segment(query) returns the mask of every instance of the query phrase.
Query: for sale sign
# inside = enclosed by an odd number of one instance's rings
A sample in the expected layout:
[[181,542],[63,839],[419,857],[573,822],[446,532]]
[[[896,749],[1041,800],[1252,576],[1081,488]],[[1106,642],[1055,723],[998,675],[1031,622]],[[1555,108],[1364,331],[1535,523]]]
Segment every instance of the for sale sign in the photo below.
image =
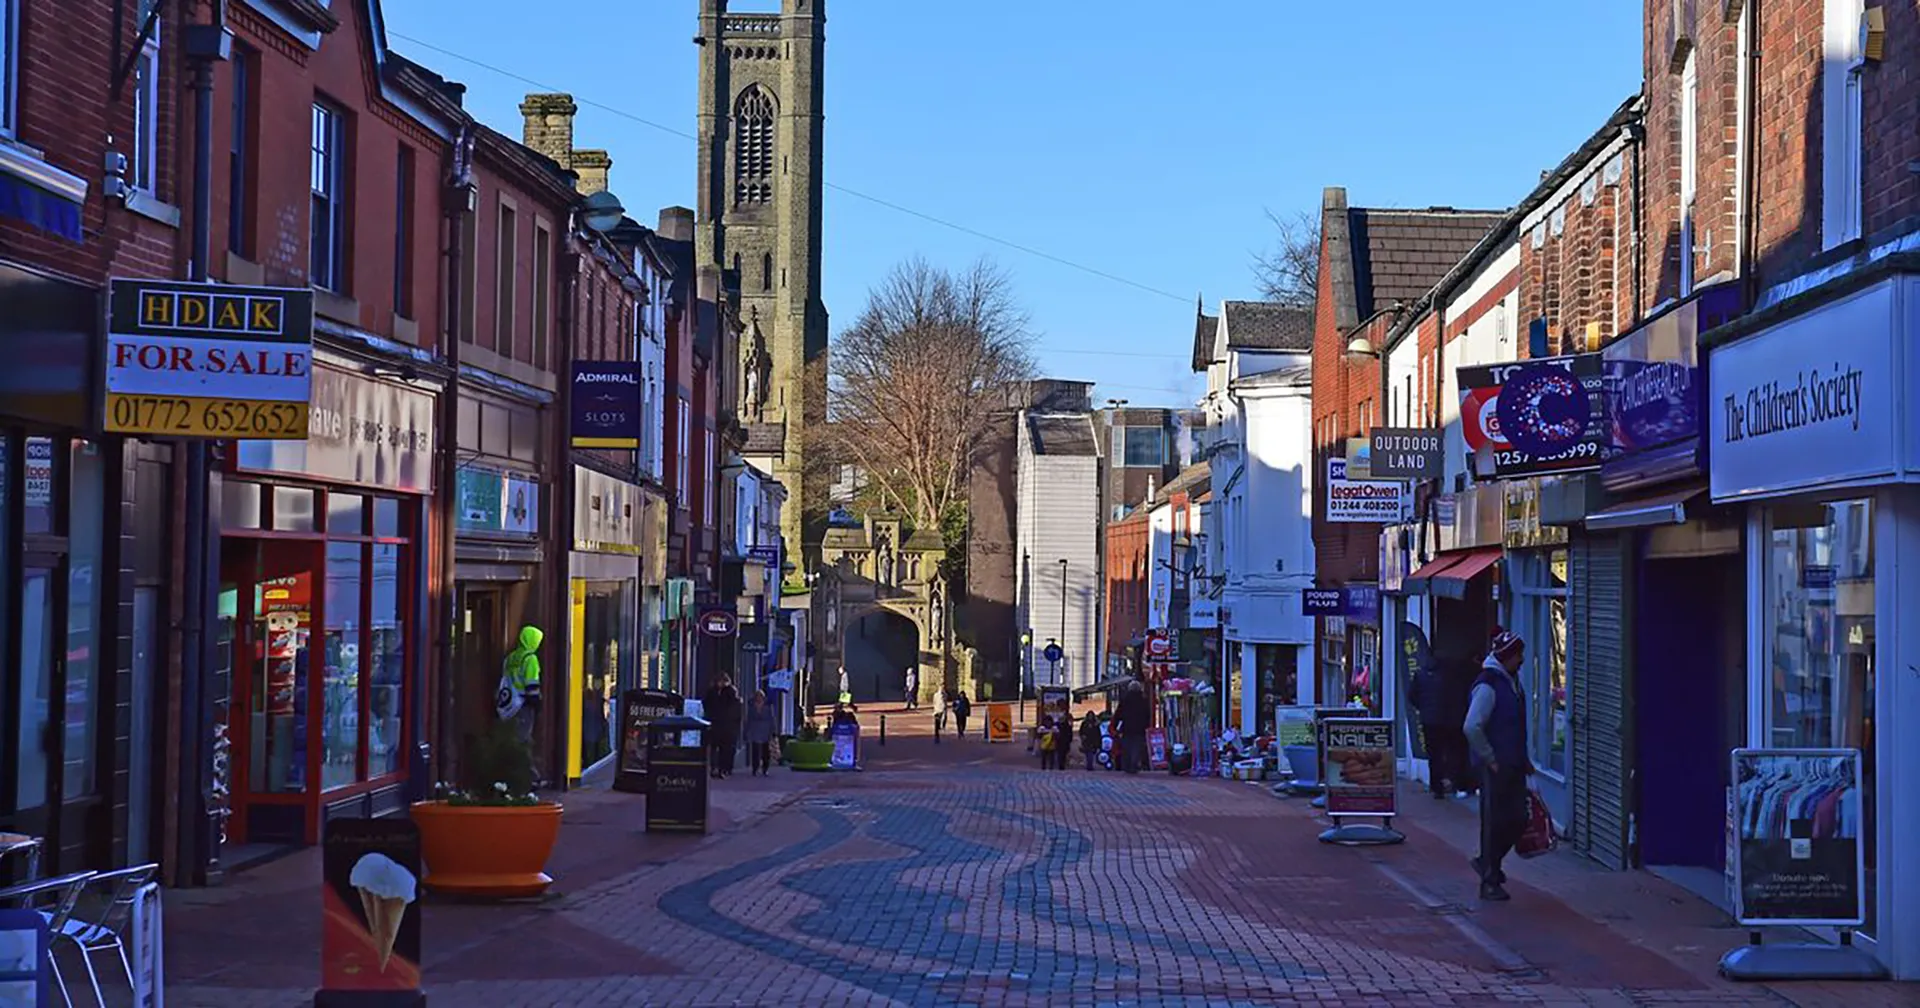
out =
[[1396,481],[1354,480],[1347,479],[1347,460],[1339,457],[1328,458],[1325,517],[1328,522],[1394,524],[1411,518],[1409,500],[1403,483]]
[[1395,814],[1396,769],[1393,721],[1386,719],[1334,717],[1320,720],[1321,746],[1324,756],[1323,782],[1326,788],[1328,815],[1391,816]]
[[107,349],[104,372],[103,427],[106,432],[195,438],[291,440],[307,439],[312,379],[313,293],[309,290],[136,279],[110,280]]

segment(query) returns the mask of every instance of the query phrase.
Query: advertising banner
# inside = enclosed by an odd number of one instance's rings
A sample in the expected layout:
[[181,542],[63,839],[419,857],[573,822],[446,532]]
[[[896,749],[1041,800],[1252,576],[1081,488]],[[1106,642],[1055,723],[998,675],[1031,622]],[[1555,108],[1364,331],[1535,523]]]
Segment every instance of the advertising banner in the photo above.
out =
[[1612,432],[1599,353],[1540,358],[1509,363],[1460,367],[1457,374],[1462,396],[1461,410],[1463,434],[1470,452],[1491,457],[1494,475],[1504,477],[1575,471],[1598,467],[1612,452]]
[[633,689],[623,693],[621,713],[621,748],[612,788],[629,793],[646,793],[648,777],[648,725],[662,718],[680,715],[682,700],[680,695],[670,691],[650,689]]
[[1281,746],[1317,745],[1315,730],[1314,707],[1307,705],[1280,705],[1275,708],[1275,723],[1276,743]]
[[1399,628],[1399,652],[1396,663],[1396,678],[1402,701],[1398,706],[1401,716],[1402,727],[1408,738],[1411,758],[1428,759],[1426,741],[1422,727],[1423,716],[1412,702],[1415,681],[1424,673],[1435,668],[1429,642],[1420,626],[1411,622],[1402,622]]
[[1038,688],[1039,711],[1043,715],[1065,715],[1071,713],[1071,689],[1064,685],[1043,685]]
[[1348,460],[1338,457],[1327,459],[1327,475],[1325,520],[1334,523],[1364,523],[1391,524],[1407,520],[1410,516],[1410,496],[1402,482],[1348,479]]
[[1146,740],[1150,768],[1154,770],[1164,770],[1168,768],[1168,752],[1166,734],[1163,728],[1153,728],[1148,731]]
[[219,439],[305,439],[308,435],[312,373],[313,295],[311,290],[141,279],[110,280],[103,427],[105,432]]
[[316,1004],[357,1004],[364,1000],[354,992],[417,992],[420,987],[421,912],[420,901],[421,846],[419,829],[411,820],[342,818],[327,821],[323,843],[323,879],[322,990],[316,997]]
[[642,425],[640,365],[636,362],[574,361],[572,371],[570,439],[574,448],[639,449]]
[[1396,479],[1439,479],[1444,475],[1445,441],[1440,431],[1416,428],[1389,428],[1372,428],[1369,434],[1370,475],[1375,478]]
[[1013,706],[1007,703],[990,703],[986,705],[987,723],[987,741],[995,743],[1010,743],[1013,739]]
[[1325,763],[1322,779],[1326,789],[1328,815],[1392,816],[1395,812],[1396,764],[1393,724],[1389,719],[1333,717],[1322,719],[1319,724]]
[[1731,755],[1738,829],[1735,865],[1735,918],[1744,926],[1793,925],[1856,927],[1866,922],[1866,896],[1862,817],[1863,789],[1860,751],[1848,749],[1735,749]]
[[843,721],[832,726],[829,733],[832,743],[829,765],[832,769],[844,771],[855,769],[857,762],[858,724],[851,721]]

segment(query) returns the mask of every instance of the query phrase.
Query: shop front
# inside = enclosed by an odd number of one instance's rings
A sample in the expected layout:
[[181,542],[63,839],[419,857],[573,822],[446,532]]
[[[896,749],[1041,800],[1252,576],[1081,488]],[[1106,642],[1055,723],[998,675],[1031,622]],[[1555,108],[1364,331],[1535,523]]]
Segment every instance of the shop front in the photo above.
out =
[[215,698],[215,734],[227,738],[229,759],[216,762],[216,793],[227,793],[226,843],[233,844],[314,844],[330,816],[370,817],[402,813],[408,804],[409,753],[416,740],[415,705],[423,695],[431,634],[426,584],[436,436],[433,394],[410,384],[373,377],[352,360],[316,352],[312,376],[310,434],[306,440],[236,442],[231,470],[221,482],[217,507],[221,525],[215,679],[225,687]]
[[[1242,594],[1218,608],[1223,643],[1225,727],[1236,728],[1244,734],[1265,734],[1272,730],[1275,706],[1312,703],[1316,679],[1313,638],[1316,620],[1305,613],[1302,592],[1267,595]],[[1317,622],[1340,625],[1340,641],[1345,642],[1344,622],[1336,618]]]
[[1535,785],[1559,823],[1570,822],[1572,765],[1568,633],[1570,567],[1567,529],[1541,523],[1540,481],[1534,477],[1503,483],[1506,516],[1503,528],[1505,567],[1501,625],[1519,634],[1527,642],[1526,663],[1520,671],[1520,681],[1528,702],[1528,738],[1536,774]]
[[1920,865],[1892,854],[1912,847],[1920,832],[1920,791],[1896,769],[1920,766],[1920,733],[1883,729],[1920,720],[1920,638],[1900,616],[1920,607],[1920,438],[1914,431],[1911,403],[1920,402],[1920,371],[1911,352],[1920,336],[1920,278],[1888,266],[1840,281],[1842,293],[1814,292],[1709,334],[1709,489],[1715,503],[1744,505],[1747,701],[1744,746],[1773,748],[1837,748],[1859,750],[1863,775],[1859,806],[1843,813],[1862,841],[1866,914],[1855,941],[1872,952],[1901,980],[1920,979]]
[[641,688],[645,663],[642,652],[646,514],[645,494],[640,486],[582,466],[573,466],[574,493],[573,537],[569,560],[569,649],[565,720],[566,777],[573,782],[611,755],[618,698],[624,690]]
[[[0,459],[0,753],[0,830],[42,838],[42,871],[112,867],[134,853],[151,858],[155,807],[152,767],[161,750],[157,744],[153,665],[132,683],[138,697],[116,685],[127,681],[115,639],[132,633],[140,662],[154,661],[163,624],[153,592],[138,593],[134,612],[112,604],[144,556],[161,568],[167,527],[158,516],[142,528],[159,548],[128,555],[121,549],[123,507],[107,506],[126,490],[122,471],[138,448],[119,437],[100,437],[93,388],[101,317],[99,291],[0,263]],[[116,776],[128,773],[126,807],[118,808]]]

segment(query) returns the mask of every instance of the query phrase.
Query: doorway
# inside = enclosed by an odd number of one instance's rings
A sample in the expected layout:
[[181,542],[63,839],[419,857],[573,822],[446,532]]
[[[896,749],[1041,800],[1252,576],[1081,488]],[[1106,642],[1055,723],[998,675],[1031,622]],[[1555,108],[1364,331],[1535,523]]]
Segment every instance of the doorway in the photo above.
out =
[[[453,741],[462,742],[485,728],[494,717],[494,690],[507,653],[508,590],[502,585],[480,582],[463,582],[459,586],[461,616],[456,667],[462,672],[448,678],[454,722]],[[469,747],[462,743],[442,749],[456,758]],[[457,766],[451,779],[459,779]]]
[[227,831],[232,844],[294,844],[311,842],[313,783],[320,774],[311,715],[314,674],[310,644],[313,630],[324,618],[323,601],[314,591],[321,560],[320,543],[305,540],[225,538],[222,545],[221,586],[218,604],[219,636],[232,644],[222,650],[228,661],[229,698],[226,729],[232,746],[227,764],[232,807]]
[[[844,645],[844,658],[848,681],[856,702],[904,702],[905,679],[908,668],[920,669],[919,633],[916,625],[906,616],[883,609],[868,612],[853,620],[847,628]],[[1043,662],[1036,676],[1043,682],[1052,681]]]

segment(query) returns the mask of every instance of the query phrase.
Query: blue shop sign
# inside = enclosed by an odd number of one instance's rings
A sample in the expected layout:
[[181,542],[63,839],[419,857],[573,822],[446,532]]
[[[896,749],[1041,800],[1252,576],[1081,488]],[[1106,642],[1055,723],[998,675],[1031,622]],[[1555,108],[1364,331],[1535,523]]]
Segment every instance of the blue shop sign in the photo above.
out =
[[1357,622],[1369,624],[1377,622],[1379,609],[1379,587],[1370,584],[1330,588],[1304,589],[1302,593],[1302,613],[1309,617],[1347,617]]
[[640,369],[636,362],[575,361],[572,372],[570,444],[575,448],[598,448],[634,450],[639,448],[642,422]]
[[1697,476],[1705,470],[1703,433],[1704,385],[1699,364],[1698,334],[1723,324],[1740,314],[1740,294],[1737,285],[1727,284],[1705,289],[1652,319],[1602,350],[1605,394],[1614,455],[1602,467],[1602,482],[1613,491]]

